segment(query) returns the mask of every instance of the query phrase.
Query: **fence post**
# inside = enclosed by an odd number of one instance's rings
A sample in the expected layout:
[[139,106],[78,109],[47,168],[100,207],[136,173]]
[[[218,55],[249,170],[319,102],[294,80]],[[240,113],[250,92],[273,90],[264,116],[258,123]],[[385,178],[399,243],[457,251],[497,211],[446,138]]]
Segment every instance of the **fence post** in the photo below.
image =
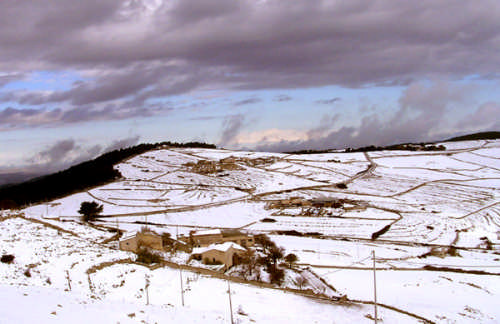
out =
[[180,265],[179,265],[180,281],[181,292],[181,296],[182,306],[184,306],[184,293],[183,286],[182,269]]
[[68,285],[70,292],[71,290],[71,284],[70,275],[68,270],[66,270],[67,276]]
[[230,312],[231,324],[234,324],[232,308],[232,303],[231,296],[230,283],[228,278],[227,277],[228,292],[229,302]]
[[373,272],[374,296],[374,318],[375,324],[377,324],[378,320],[377,316],[377,303],[376,284],[376,263],[375,256],[375,252],[373,249],[372,253],[373,257]]

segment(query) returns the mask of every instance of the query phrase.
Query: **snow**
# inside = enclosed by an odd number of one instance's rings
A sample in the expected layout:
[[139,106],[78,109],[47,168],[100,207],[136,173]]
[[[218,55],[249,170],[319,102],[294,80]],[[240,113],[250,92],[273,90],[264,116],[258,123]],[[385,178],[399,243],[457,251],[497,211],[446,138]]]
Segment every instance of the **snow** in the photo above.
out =
[[227,252],[228,250],[232,248],[238,250],[245,251],[246,249],[237,244],[233,242],[224,242],[226,243],[218,244],[212,244],[206,247],[194,248],[192,252],[192,254],[201,254],[208,251],[214,250],[223,252]]
[[[103,317],[110,322],[199,322],[216,323],[229,321],[227,306],[227,281],[185,270],[185,307],[181,306],[178,269],[165,267],[153,270],[134,264],[116,264],[105,267],[91,274],[94,291],[89,288],[87,271],[103,263],[135,258],[134,254],[117,250],[117,242],[102,243],[115,235],[102,225],[134,233],[145,225],[159,233],[187,235],[194,230],[215,233],[227,228],[249,231],[254,234],[265,233],[288,253],[295,253],[299,258],[296,272],[288,271],[284,286],[295,289],[299,271],[308,278],[314,291],[322,291],[318,275],[341,293],[352,299],[372,300],[371,251],[376,253],[381,302],[439,322],[497,322],[500,315],[495,304],[499,294],[498,275],[472,274],[472,270],[498,274],[500,235],[500,141],[445,142],[446,151],[424,152],[394,151],[369,152],[370,162],[363,153],[333,153],[298,155],[206,149],[163,149],[144,153],[116,166],[124,179],[23,210],[24,216],[43,222],[39,223],[20,218],[0,219],[0,252],[16,254],[15,263],[0,265],[0,297],[10,294],[13,310],[24,300],[44,299],[33,311],[41,323],[53,321],[66,322],[71,314],[88,312],[90,320],[103,308]],[[231,283],[234,307],[243,309],[236,317],[240,323],[293,322],[327,323],[371,322],[366,315],[373,313],[370,305],[357,304],[353,307],[322,302],[274,289]],[[245,158],[273,158],[273,162],[252,167],[242,162],[243,170],[228,170],[213,174],[200,174],[190,171],[184,164],[208,159],[216,161],[230,156]],[[322,216],[307,213],[308,207],[265,209],[268,201],[292,197],[310,199],[325,197],[345,200],[343,208],[324,208]],[[83,223],[78,212],[81,202],[93,200],[104,206],[103,217],[95,222],[96,227]],[[385,309],[379,310],[384,323],[417,322],[415,318]],[[29,315],[1,308],[0,322],[32,322]],[[171,262],[188,263],[189,253],[163,253]],[[445,267],[470,273],[423,271],[425,265]],[[149,290],[150,306],[145,305],[145,276],[152,282]],[[452,245],[458,255],[447,253]],[[299,236],[283,235],[297,230]],[[72,291],[68,289],[68,274],[71,279]],[[345,183],[347,188],[336,187],[339,182]],[[22,274],[30,268],[31,278]],[[191,266],[202,266],[191,260]]]
[[[142,303],[128,302],[121,300],[117,301],[82,298],[79,294],[51,288],[35,287],[16,287],[0,285],[0,299],[2,303],[0,310],[0,323],[4,324],[15,323],[22,324],[41,323],[79,323],[83,324],[92,323],[160,323],[164,322],[175,323],[228,323],[224,313],[208,310],[203,312],[194,311],[188,308],[175,308],[169,305],[146,305]],[[30,311],[22,311],[27,308]]]
[[212,235],[217,235],[222,233],[220,229],[217,229],[213,230],[197,231],[192,233],[193,236]]
[[[496,299],[491,297],[499,294],[500,280],[499,276],[479,276],[441,272],[417,271],[402,271],[386,270],[376,272],[377,286],[377,298],[378,302],[404,308],[411,312],[419,314],[438,323],[496,323],[500,317],[500,310],[497,306]],[[331,282],[341,291],[354,298],[367,299],[373,297],[373,271],[359,270],[345,270],[334,272],[323,269],[315,269]]]

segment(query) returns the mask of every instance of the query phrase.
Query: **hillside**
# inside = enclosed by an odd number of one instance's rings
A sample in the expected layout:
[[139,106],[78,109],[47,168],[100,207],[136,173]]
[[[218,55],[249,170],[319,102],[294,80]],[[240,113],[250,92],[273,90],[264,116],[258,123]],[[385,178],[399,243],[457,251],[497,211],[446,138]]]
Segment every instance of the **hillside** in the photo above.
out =
[[[348,323],[371,322],[373,291],[373,250],[376,256],[379,315],[384,323],[417,322],[440,323],[495,322],[500,316],[496,302],[500,294],[500,140],[477,141],[436,143],[447,149],[439,151],[389,151],[309,154],[305,155],[232,151],[203,148],[163,148],[145,152],[123,161],[114,167],[122,178],[66,197],[23,209],[26,218],[6,219],[0,222],[1,252],[16,254],[15,264],[0,264],[0,287],[13,286],[15,297],[24,292],[38,296],[50,295],[53,304],[42,307],[47,319],[58,318],[48,312],[64,299],[68,273],[73,287],[63,309],[87,300],[95,310],[122,300],[136,308],[134,317],[124,317],[122,307],[108,312],[115,321],[152,322],[161,314],[166,318],[180,318],[179,275],[176,264],[192,267],[183,271],[187,306],[194,322],[206,313],[206,323],[229,322],[227,307],[227,283],[216,276],[202,275],[191,269],[204,266],[184,252],[165,253],[163,257],[175,264],[152,270],[132,263],[112,264],[113,260],[135,259],[134,253],[117,251],[111,228],[133,233],[145,225],[159,233],[170,233],[171,237],[188,234],[194,229],[240,229],[255,234],[267,234],[277,245],[300,258],[295,270],[308,281],[299,287],[293,272],[287,272],[284,282],[272,289],[233,282],[230,290],[234,291],[233,308],[237,320],[242,323],[289,322],[293,323],[314,322],[319,323],[335,321]],[[77,211],[82,201],[96,201],[103,205],[103,213],[96,223],[107,228],[95,228],[81,222]],[[282,291],[286,288],[309,290],[315,294],[335,288],[335,293],[325,300]],[[150,306],[144,308],[145,298],[144,285],[146,276],[151,283]],[[29,279],[22,273],[34,263]],[[112,263],[102,269],[95,266],[106,262]],[[89,277],[92,283],[89,287],[88,269],[96,269]],[[237,277],[237,271],[231,270],[225,273]],[[208,303],[205,296],[209,293],[213,296]],[[53,284],[45,283],[48,276]]]
[[500,132],[490,131],[492,132],[483,132],[465,135],[463,136],[454,137],[447,140],[448,141],[463,141],[484,140],[488,140],[499,139],[500,137]]
[[92,160],[81,163],[59,172],[50,175],[42,176],[20,184],[0,186],[0,205],[12,205],[23,206],[48,201],[81,191],[119,179],[121,175],[118,171],[114,169],[115,165],[130,157],[162,147],[198,147],[215,148],[215,145],[194,142],[181,144],[168,142],[151,144],[142,144],[135,146],[112,151],[104,154]]

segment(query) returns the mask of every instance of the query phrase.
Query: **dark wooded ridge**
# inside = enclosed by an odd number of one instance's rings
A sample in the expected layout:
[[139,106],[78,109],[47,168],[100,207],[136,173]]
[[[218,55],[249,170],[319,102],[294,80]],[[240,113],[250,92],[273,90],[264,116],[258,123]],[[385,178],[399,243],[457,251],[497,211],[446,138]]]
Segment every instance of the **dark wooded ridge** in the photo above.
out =
[[196,142],[182,143],[162,142],[153,144],[142,144],[127,148],[112,151],[104,154],[92,160],[81,163],[59,172],[52,174],[36,178],[20,184],[8,185],[0,188],[0,206],[5,202],[9,202],[9,206],[15,205],[21,207],[46,201],[50,201],[59,198],[75,193],[87,190],[93,187],[105,184],[120,178],[121,176],[120,172],[112,167],[128,158],[144,153],[151,150],[166,147],[216,148],[214,144],[209,144]]

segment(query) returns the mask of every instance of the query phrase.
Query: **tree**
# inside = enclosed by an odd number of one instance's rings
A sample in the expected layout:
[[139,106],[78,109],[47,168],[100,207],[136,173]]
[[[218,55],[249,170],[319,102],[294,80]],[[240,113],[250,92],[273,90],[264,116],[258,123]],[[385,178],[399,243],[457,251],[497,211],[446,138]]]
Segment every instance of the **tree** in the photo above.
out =
[[291,269],[294,263],[298,261],[298,258],[295,254],[291,253],[285,256],[285,262],[287,262],[289,266],[290,270]]
[[276,245],[267,235],[263,234],[259,234],[254,237],[255,241],[256,244],[261,246],[267,254],[271,249],[276,248]]
[[269,258],[272,260],[274,267],[276,269],[277,261],[283,258],[284,252],[284,248],[275,246],[271,248],[268,254]]
[[240,255],[240,262],[242,265],[245,277],[247,277],[251,278],[253,274],[257,271],[258,267],[258,257],[253,250],[249,249]]
[[308,280],[304,277],[302,275],[298,276],[295,280],[295,284],[300,287],[299,288],[301,291],[303,287],[303,286],[307,284],[308,282]]
[[83,221],[87,222],[95,220],[100,213],[102,213],[103,209],[103,205],[99,205],[98,203],[94,201],[90,202],[86,201],[87,202],[82,202],[79,210],[78,211],[82,216]]

